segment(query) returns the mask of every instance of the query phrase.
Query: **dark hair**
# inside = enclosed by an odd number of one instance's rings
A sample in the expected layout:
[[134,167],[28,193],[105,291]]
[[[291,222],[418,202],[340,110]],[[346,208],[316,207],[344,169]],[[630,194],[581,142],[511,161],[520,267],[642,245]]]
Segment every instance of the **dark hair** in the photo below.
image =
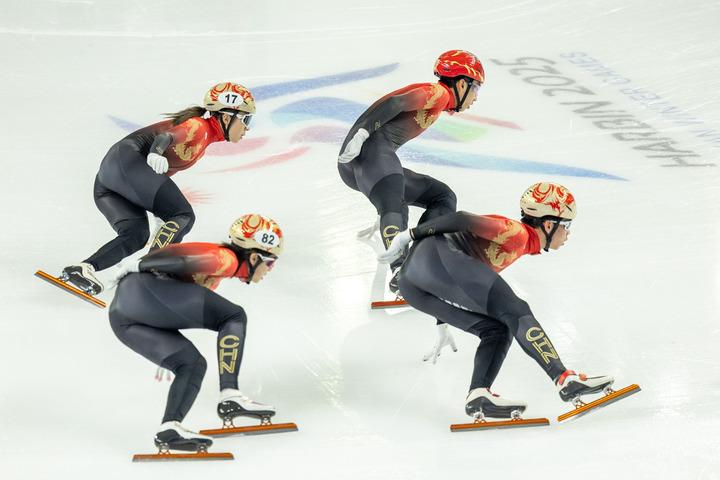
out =
[[531,217],[526,215],[521,210],[521,222],[532,227],[539,227],[542,222],[541,218],[535,217]]
[[559,217],[548,215],[541,217],[532,217],[527,215],[521,211],[521,222],[532,227],[541,227],[544,221],[551,221],[556,222],[564,220]]
[[197,106],[193,106],[184,109],[180,111],[173,113],[165,113],[164,115],[173,120],[172,123],[175,126],[180,124],[191,118],[198,117],[202,117],[208,111],[203,107]]
[[438,81],[443,84],[449,87],[452,87],[455,82],[455,79],[450,77],[448,77],[440,76]]
[[449,87],[452,87],[458,80],[463,79],[467,82],[470,83],[470,82],[474,82],[474,80],[466,76],[462,75],[455,77],[450,77],[440,76],[438,81],[444,84]]
[[231,250],[237,256],[239,261],[248,259],[252,251],[247,249],[242,248],[230,242],[222,242],[221,246]]

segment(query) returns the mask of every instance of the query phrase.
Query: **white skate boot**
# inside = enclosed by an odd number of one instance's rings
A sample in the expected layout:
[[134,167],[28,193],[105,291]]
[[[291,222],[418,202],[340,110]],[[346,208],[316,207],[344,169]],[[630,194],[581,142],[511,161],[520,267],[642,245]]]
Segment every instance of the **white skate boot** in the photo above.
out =
[[584,374],[578,374],[571,370],[567,370],[557,378],[556,383],[560,397],[563,401],[568,402],[583,395],[600,392],[614,383],[614,378],[610,376],[601,376],[589,377]]
[[205,452],[211,446],[213,442],[211,438],[205,435],[199,434],[186,429],[178,421],[170,421],[162,424],[159,428],[155,436],[154,442],[161,452],[167,452],[170,450],[176,450],[198,452]]
[[492,393],[488,388],[475,388],[468,393],[465,409],[468,415],[477,419],[484,419],[484,417],[501,418],[519,418],[523,411],[527,408],[527,403],[505,399],[496,394]]
[[83,262],[78,264],[65,267],[62,271],[60,278],[63,281],[71,284],[84,292],[94,296],[100,294],[103,290],[103,284],[95,277],[95,270],[93,266]]
[[268,423],[270,418],[275,415],[276,411],[275,407],[259,403],[250,399],[238,390],[234,389],[222,389],[217,409],[218,415],[226,425],[231,425],[234,418],[241,416],[247,416],[261,419],[263,424]]

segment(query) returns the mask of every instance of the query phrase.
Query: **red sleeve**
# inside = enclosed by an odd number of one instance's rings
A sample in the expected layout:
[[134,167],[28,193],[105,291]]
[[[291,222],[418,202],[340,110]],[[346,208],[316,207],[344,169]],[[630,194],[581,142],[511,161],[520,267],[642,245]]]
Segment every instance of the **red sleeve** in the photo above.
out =
[[232,251],[219,245],[210,243],[187,243],[185,244],[174,244],[151,252],[142,258],[140,264],[140,271],[148,271],[164,273],[181,277],[190,277],[194,275],[202,275],[216,277],[232,277],[238,269],[238,259]]
[[420,110],[444,110],[451,100],[449,90],[437,83],[429,83],[425,84],[413,84],[385,95],[368,108],[359,118],[350,130],[340,151],[343,151],[348,142],[352,139],[359,129],[362,128],[372,133],[403,112],[410,112]]

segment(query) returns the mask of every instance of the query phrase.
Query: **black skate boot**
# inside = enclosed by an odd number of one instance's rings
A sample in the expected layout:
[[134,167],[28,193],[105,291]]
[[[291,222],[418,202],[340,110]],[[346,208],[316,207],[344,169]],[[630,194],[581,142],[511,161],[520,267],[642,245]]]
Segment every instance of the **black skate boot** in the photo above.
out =
[[398,283],[401,270],[400,265],[394,269],[390,280],[388,286],[390,292],[394,294],[399,295],[399,288]]
[[589,377],[584,374],[578,374],[571,370],[567,370],[557,378],[555,382],[560,396],[563,401],[568,402],[580,396],[600,392],[614,383],[614,378],[610,376],[601,376]]
[[475,388],[469,392],[466,402],[465,410],[468,415],[477,419],[483,419],[484,417],[501,418],[519,418],[522,413],[527,407],[527,403],[505,399],[496,394],[492,393],[488,388]]
[[61,273],[60,279],[71,284],[77,288],[91,295],[97,295],[103,291],[103,285],[95,276],[95,271],[93,266],[87,263],[79,263],[81,264],[68,266],[63,269]]
[[161,452],[167,452],[170,450],[175,450],[197,452],[206,452],[213,442],[210,437],[193,432],[186,429],[177,421],[171,421],[162,424],[155,435],[154,442]]

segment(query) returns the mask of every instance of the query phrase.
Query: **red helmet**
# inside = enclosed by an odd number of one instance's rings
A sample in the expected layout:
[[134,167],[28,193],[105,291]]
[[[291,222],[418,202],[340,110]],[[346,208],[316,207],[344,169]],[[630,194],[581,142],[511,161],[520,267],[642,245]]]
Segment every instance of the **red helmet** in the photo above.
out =
[[469,52],[461,50],[450,50],[440,55],[435,63],[434,70],[435,75],[439,77],[448,77],[452,78],[460,76],[465,76],[470,78],[481,84],[484,83],[484,70],[482,65],[475,55]]

